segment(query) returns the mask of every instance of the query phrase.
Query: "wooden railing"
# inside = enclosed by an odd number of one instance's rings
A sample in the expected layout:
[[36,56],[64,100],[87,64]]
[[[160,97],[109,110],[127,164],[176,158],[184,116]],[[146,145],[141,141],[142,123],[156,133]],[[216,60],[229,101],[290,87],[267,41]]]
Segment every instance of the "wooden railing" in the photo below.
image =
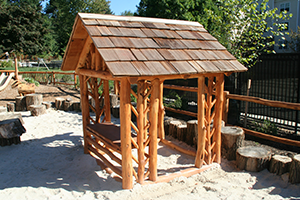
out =
[[[222,119],[227,125],[227,119],[229,108],[229,99],[233,99],[247,102],[251,102],[267,106],[296,110],[300,111],[300,103],[293,103],[277,101],[269,100],[256,97],[231,94],[227,91],[224,92],[223,114]],[[294,146],[300,147],[300,141],[297,141],[280,137],[275,136],[262,133],[243,128],[246,134],[265,139],[289,145]],[[172,85],[164,85],[164,89],[169,89],[185,91],[193,92],[197,92],[197,87],[191,87]],[[165,110],[190,116],[196,117],[198,113],[195,113],[178,109],[171,108],[165,107]]]
[[[74,85],[75,88],[77,88],[77,76],[75,72],[67,72],[49,71],[19,71],[18,74],[40,74],[51,75],[51,83],[53,83],[53,85],[59,84],[66,85]],[[73,75],[74,77],[74,81],[73,83],[69,83],[56,81],[56,74],[67,75]],[[14,70],[0,70],[0,73],[13,73],[16,71]]]

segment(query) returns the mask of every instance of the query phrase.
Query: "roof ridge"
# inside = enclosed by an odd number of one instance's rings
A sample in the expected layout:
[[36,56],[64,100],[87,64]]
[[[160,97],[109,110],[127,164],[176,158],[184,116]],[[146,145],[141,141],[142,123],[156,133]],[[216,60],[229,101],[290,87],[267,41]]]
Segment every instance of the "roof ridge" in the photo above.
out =
[[141,22],[146,22],[159,23],[172,24],[181,25],[192,26],[203,27],[200,23],[192,21],[179,20],[171,19],[153,18],[144,17],[130,16],[122,16],[103,14],[85,13],[78,13],[79,16],[83,19],[95,19],[111,20],[122,21]]

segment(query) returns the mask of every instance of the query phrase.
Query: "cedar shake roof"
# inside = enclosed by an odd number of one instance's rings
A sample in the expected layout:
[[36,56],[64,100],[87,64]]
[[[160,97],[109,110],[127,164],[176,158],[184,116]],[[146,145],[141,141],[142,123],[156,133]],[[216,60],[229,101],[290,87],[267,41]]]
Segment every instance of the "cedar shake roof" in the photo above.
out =
[[90,36],[90,42],[94,44],[111,74],[114,76],[141,76],[186,74],[239,72],[248,70],[244,66],[237,61],[235,57],[228,52],[224,47],[197,22],[153,18],[135,17],[79,13],[76,18],[73,29],[66,51],[61,69],[65,71],[82,67],[80,64],[80,57],[84,56],[84,47]]

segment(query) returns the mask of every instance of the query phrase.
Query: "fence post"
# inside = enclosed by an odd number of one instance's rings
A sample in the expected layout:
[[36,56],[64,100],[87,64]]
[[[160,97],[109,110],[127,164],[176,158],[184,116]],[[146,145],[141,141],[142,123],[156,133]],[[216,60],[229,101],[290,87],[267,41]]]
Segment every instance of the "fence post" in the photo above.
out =
[[228,120],[229,104],[229,98],[227,96],[229,93],[229,91],[225,91],[223,92],[224,96],[223,107],[222,119],[225,123],[226,125]]
[[52,71],[53,83],[55,86],[55,73],[56,72]]

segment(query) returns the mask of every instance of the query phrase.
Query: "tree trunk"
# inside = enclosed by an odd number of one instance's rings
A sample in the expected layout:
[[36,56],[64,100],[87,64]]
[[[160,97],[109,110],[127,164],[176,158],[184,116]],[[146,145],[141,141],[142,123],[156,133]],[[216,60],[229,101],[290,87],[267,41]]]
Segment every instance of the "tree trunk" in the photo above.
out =
[[271,160],[270,163],[269,167],[269,171],[278,175],[281,175],[289,171],[290,165],[292,161],[291,157],[279,155],[274,155]]
[[169,135],[169,130],[170,122],[174,119],[171,117],[166,117],[168,118],[164,120],[164,127],[165,135]]
[[185,124],[180,124],[182,125],[177,126],[177,136],[178,140],[183,141],[185,141],[187,130],[187,125]]
[[7,111],[10,112],[14,112],[15,110],[15,103],[11,102],[9,103],[7,103]]
[[221,128],[221,138],[222,142],[221,147],[221,155],[227,159],[228,160],[235,160],[236,158],[236,153],[237,149],[241,147],[243,143],[244,139],[244,133],[243,129],[237,127],[227,126]]
[[30,109],[28,108],[32,105],[41,105],[42,101],[43,103],[43,98],[42,94],[29,94],[25,96],[26,98],[26,107],[28,111]]
[[271,158],[271,152],[268,150],[262,147],[248,146],[244,147],[240,147],[237,151],[236,156],[236,163],[238,168],[242,170],[257,172],[262,170],[266,168]]
[[55,106],[57,110],[64,110],[64,103],[65,99],[60,97],[59,97],[55,99]]
[[45,105],[31,105],[29,108],[32,116],[38,116],[46,113],[46,109]]
[[194,142],[196,143],[198,139],[197,138],[196,133],[198,133],[198,120],[191,120],[187,121],[187,126],[186,143],[193,146]]
[[300,154],[298,154],[294,156],[292,160],[291,167],[290,165],[289,181],[290,182],[293,184],[300,183]]
[[15,99],[16,105],[15,110],[18,111],[25,111],[26,109],[26,98],[23,96],[17,96]]
[[173,137],[173,138],[177,138],[177,127],[180,125],[182,125],[182,122],[177,120],[174,120],[170,122],[169,129],[169,135]]

